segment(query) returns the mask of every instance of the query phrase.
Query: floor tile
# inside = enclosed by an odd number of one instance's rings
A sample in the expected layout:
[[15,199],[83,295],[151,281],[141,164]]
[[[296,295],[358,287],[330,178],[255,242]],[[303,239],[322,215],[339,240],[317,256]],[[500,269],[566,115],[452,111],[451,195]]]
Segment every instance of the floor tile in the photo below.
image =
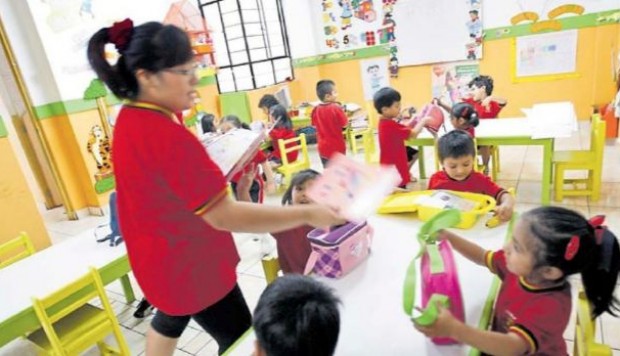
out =
[[247,304],[251,311],[253,311],[257,303],[259,298],[266,286],[266,282],[265,278],[257,277],[249,275],[240,275],[238,278],[238,283],[242,291],[245,298]]
[[212,340],[197,353],[195,354],[198,356],[217,356],[218,354],[219,347],[217,343],[213,340]]
[[197,354],[201,350],[206,347],[207,344],[214,340],[213,338],[203,331],[199,331],[201,332],[197,332],[197,335],[183,346],[182,349],[187,352],[191,354]]

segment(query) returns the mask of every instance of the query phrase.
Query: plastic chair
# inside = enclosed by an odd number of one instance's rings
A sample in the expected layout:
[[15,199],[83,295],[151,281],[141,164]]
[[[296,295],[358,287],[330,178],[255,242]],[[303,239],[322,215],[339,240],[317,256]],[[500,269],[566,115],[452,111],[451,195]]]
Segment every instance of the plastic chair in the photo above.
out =
[[[497,146],[490,146],[490,151],[491,177],[493,181],[497,181],[497,177],[500,170],[499,151],[499,147]],[[488,170],[488,168],[483,165],[481,165],[481,171]]]
[[[297,137],[285,140],[281,139],[278,142],[281,154],[282,164],[276,168],[277,172],[283,175],[283,186],[288,186],[294,174],[305,169],[310,169],[311,164],[308,153],[306,138],[305,134],[302,133]],[[294,151],[302,151],[298,155],[297,160],[293,162],[288,162],[287,153]],[[285,147],[290,143],[294,143],[296,144],[289,147]]]
[[[17,237],[1,245],[0,246],[0,269],[8,266],[35,253],[36,252],[32,243],[28,235],[24,232],[20,232]],[[2,256],[4,255],[10,255],[5,260]],[[22,252],[16,252],[20,250]]]
[[278,274],[281,269],[279,261],[276,257],[264,257],[261,261],[267,284],[271,284],[278,276]]
[[594,339],[595,333],[595,324],[592,315],[589,301],[587,299],[584,291],[580,291],[577,300],[577,313],[575,329],[574,347],[573,354],[575,356],[612,356],[612,349],[607,345],[596,343]]
[[362,136],[362,140],[364,151],[364,159],[367,164],[379,164],[379,158],[378,151],[376,148],[374,129],[370,129]]
[[[33,306],[42,328],[29,335],[27,338],[48,354],[61,355],[76,355],[96,344],[102,354],[130,355],[129,349],[109,301],[105,293],[102,281],[96,269],[90,267],[90,272],[84,276],[55,292],[41,299],[33,298]],[[119,348],[112,347],[103,341],[109,334],[113,334]],[[103,309],[87,304],[96,297],[100,299]]]
[[[553,157],[553,162],[555,174],[554,182],[555,196],[555,201],[561,201],[566,196],[590,196],[593,201],[599,200],[600,196],[604,147],[605,143],[606,123],[601,118],[598,113],[592,116],[590,150],[572,151],[555,151]],[[583,170],[587,171],[587,178],[569,179],[564,177],[565,171],[570,170]],[[572,185],[574,189],[565,189],[564,186],[568,184]],[[582,185],[585,187],[581,189],[577,185]]]

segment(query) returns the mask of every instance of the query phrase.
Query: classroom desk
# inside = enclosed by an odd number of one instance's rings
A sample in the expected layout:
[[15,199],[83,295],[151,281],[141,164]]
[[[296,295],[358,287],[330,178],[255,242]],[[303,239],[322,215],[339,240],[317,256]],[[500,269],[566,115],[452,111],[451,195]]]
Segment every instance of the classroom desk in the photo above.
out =
[[39,328],[40,324],[32,306],[32,297],[43,297],[79,278],[86,274],[90,266],[97,268],[101,275],[104,286],[120,278],[128,304],[136,300],[127,274],[131,271],[124,243],[115,247],[111,247],[106,243],[97,243],[91,231],[52,246],[14,264],[0,270],[0,347],[15,339]]
[[[408,264],[420,248],[415,236],[422,223],[412,213],[404,215],[386,215],[371,217],[370,222],[375,229],[371,255],[366,261],[349,274],[340,279],[317,278],[334,289],[341,301],[341,326],[336,355],[462,355],[478,352],[462,345],[450,346],[436,346],[414,329],[410,320],[404,313],[402,307],[403,283]],[[498,279],[485,268],[474,264],[455,252],[454,256],[457,263],[465,307],[466,320],[468,324],[483,328],[487,327],[498,286]],[[471,230],[452,230],[475,241],[485,248],[494,250],[502,247],[507,234],[507,223],[492,229],[484,227],[485,219],[481,219]],[[251,329],[227,351],[226,355],[250,355],[253,348],[255,337]]]
[[[533,139],[531,129],[528,124],[527,119],[523,118],[504,118],[500,119],[481,119],[479,126],[475,128],[476,136],[477,145],[489,145],[500,146],[505,145],[543,146],[542,168],[542,180],[541,203],[547,206],[550,202],[551,185],[552,175],[552,161],[554,142],[554,138]],[[407,144],[411,146],[417,146],[421,148],[424,146],[434,146],[435,142],[434,137],[426,130],[424,130],[417,138],[408,140]],[[426,178],[425,169],[424,156],[423,151],[419,154],[420,162],[419,160],[420,174],[421,178]]]

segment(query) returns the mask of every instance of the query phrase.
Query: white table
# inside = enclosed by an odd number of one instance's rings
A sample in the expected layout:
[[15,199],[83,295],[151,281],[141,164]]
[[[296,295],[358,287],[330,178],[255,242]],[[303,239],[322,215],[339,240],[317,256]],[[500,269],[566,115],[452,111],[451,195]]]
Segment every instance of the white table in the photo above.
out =
[[[342,301],[341,312],[341,329],[335,355],[464,355],[472,350],[464,346],[436,346],[414,329],[410,320],[404,313],[402,307],[403,284],[407,266],[420,248],[416,240],[416,234],[422,223],[414,215],[386,215],[371,218],[370,222],[376,230],[370,258],[344,278],[336,280],[321,277],[317,278],[335,289],[336,293]],[[471,325],[488,326],[488,320],[482,320],[483,308],[492,306],[497,288],[497,280],[486,268],[475,265],[455,252],[455,260],[458,267],[466,314],[466,322]],[[507,223],[492,229],[484,227],[485,218],[481,218],[471,230],[452,230],[461,235],[472,239],[485,248],[494,250],[502,247],[507,234]],[[227,355],[239,355],[246,356],[251,354],[255,337],[251,330],[227,351]]]
[[[544,138],[536,139],[532,138],[533,132],[526,118],[502,118],[500,119],[481,119],[479,126],[475,128],[476,138],[477,144],[485,146],[491,145],[495,146],[510,145],[523,145],[527,146],[536,145],[543,147],[542,167],[543,165],[542,180],[541,203],[547,205],[550,203],[550,193],[552,173],[552,162],[554,138]],[[425,178],[425,168],[423,146],[434,146],[435,142],[434,138],[427,130],[423,130],[417,138],[408,140],[407,144],[413,146],[418,146],[421,151],[419,155],[419,160],[420,174],[421,178]]]
[[39,328],[40,324],[32,307],[32,297],[43,297],[70,283],[86,274],[91,266],[99,269],[104,285],[120,278],[128,303],[135,299],[127,273],[131,271],[124,243],[115,247],[110,247],[107,242],[97,243],[92,233],[88,232],[52,246],[14,264],[0,270],[0,347],[17,338]]

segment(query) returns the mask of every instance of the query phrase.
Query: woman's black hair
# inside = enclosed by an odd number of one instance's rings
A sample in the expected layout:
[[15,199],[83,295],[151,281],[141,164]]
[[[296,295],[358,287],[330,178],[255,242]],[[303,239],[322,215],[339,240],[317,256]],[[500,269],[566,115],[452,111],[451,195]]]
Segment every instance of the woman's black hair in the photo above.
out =
[[571,210],[560,207],[545,206],[528,211],[522,217],[523,221],[528,223],[529,231],[540,243],[533,249],[537,266],[550,266],[558,268],[567,276],[580,273],[587,298],[593,305],[593,318],[605,312],[616,315],[614,311],[620,311],[620,302],[613,295],[620,271],[620,249],[617,238],[605,227],[598,228],[596,234],[594,227],[580,214]]
[[102,28],[91,37],[88,43],[87,55],[90,65],[99,77],[118,98],[135,100],[139,93],[139,87],[135,74],[138,69],[142,69],[155,73],[159,71],[189,62],[194,57],[189,39],[186,33],[178,27],[171,25],[166,25],[156,22],[148,22],[133,28],[128,42],[125,49],[119,51],[118,61],[113,65],[108,64],[105,54],[105,45],[111,41],[108,34],[110,28]]
[[231,124],[236,128],[240,128],[250,130],[250,126],[246,123],[241,121],[238,116],[234,115],[225,115],[221,120],[222,123],[226,122]]
[[459,119],[460,118],[464,119],[471,127],[477,127],[479,123],[479,118],[478,114],[475,109],[471,104],[462,102],[455,104],[452,108],[451,113],[452,117]]
[[302,185],[311,180],[313,180],[320,176],[320,173],[312,169],[306,169],[299,172],[292,178],[289,186],[285,192],[282,198],[282,205],[292,205],[292,193],[295,188]]
[[213,114],[207,113],[202,113],[202,116],[200,120],[203,134],[204,133],[213,133],[217,132],[217,128],[216,128],[214,120],[215,120],[215,116]]
[[271,107],[269,111],[269,115],[275,120],[275,127],[280,128],[284,128],[292,130],[293,126],[292,122],[285,107],[279,104],[278,104]]

